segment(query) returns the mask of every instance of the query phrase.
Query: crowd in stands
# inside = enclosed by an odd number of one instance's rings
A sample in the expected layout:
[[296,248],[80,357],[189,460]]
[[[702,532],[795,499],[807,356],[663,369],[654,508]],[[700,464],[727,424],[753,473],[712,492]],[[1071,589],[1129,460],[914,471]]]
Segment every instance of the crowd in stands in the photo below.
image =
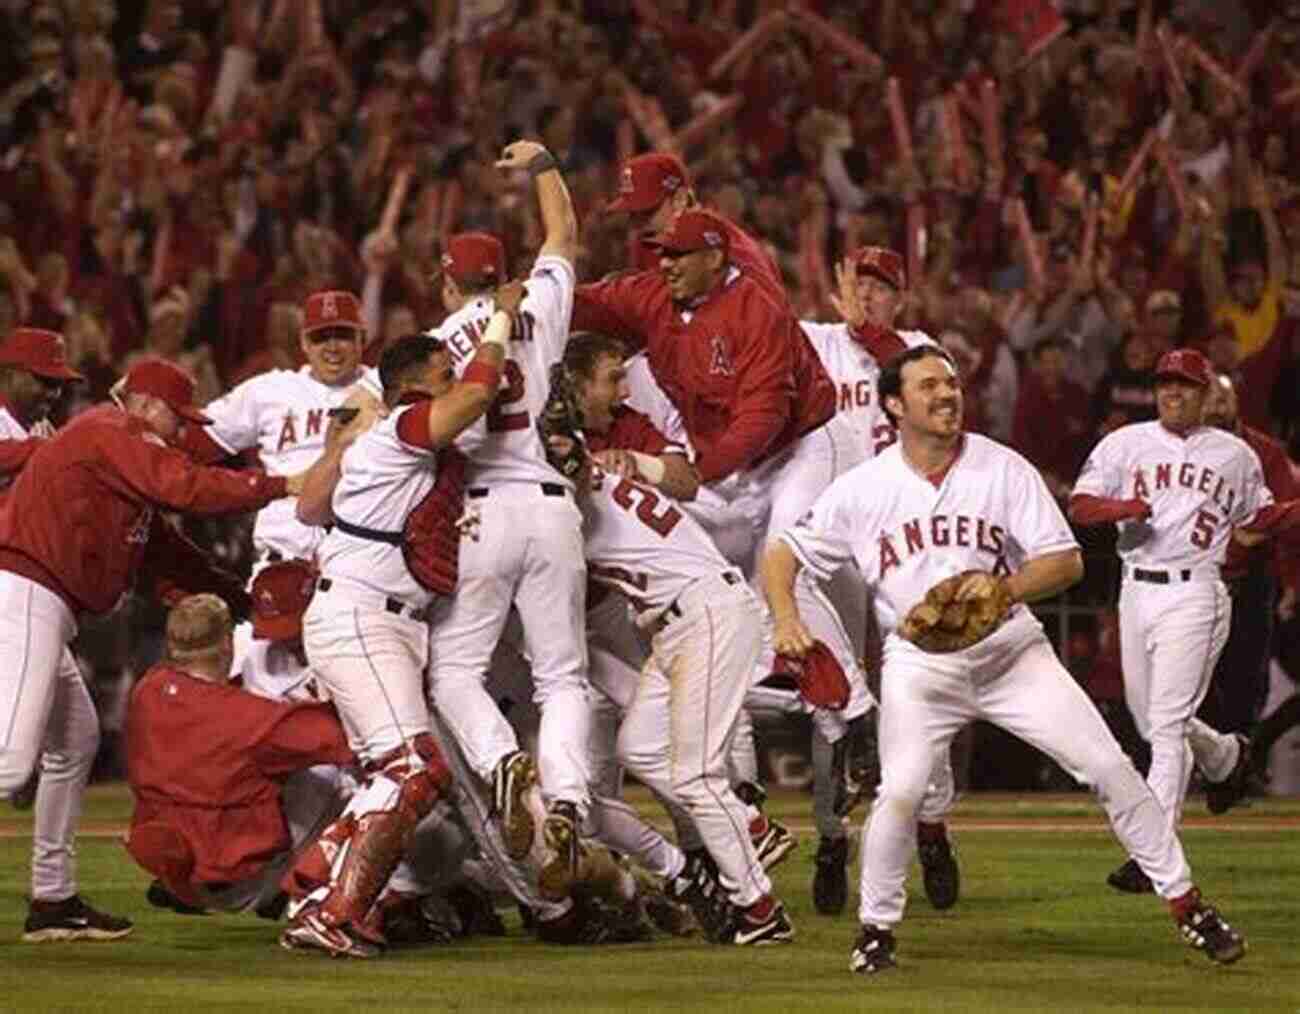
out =
[[[627,221],[604,212],[624,158],[646,150],[675,151],[686,161],[701,197],[771,245],[801,317],[834,320],[832,264],[866,242],[907,250],[911,296],[901,324],[934,334],[963,364],[970,426],[1016,446],[1064,498],[1090,446],[1119,424],[1155,417],[1152,366],[1167,348],[1193,344],[1236,379],[1242,420],[1300,449],[1296,322],[1300,307],[1300,2],[1269,0],[847,0],[2,0],[0,13],[0,251],[0,335],[19,322],[61,331],[88,384],[69,391],[63,414],[103,398],[136,356],[161,354],[189,368],[206,400],[263,369],[298,366],[300,307],[307,293],[330,286],[362,293],[374,362],[386,341],[441,321],[438,273],[443,238],[476,227],[504,236],[514,267],[531,261],[542,229],[526,190],[492,168],[506,141],[537,136],[560,160],[581,217],[580,279],[591,280],[629,264]],[[138,670],[156,623],[141,606],[87,632],[97,670]],[[234,567],[247,567],[246,531],[216,526],[205,536]]]

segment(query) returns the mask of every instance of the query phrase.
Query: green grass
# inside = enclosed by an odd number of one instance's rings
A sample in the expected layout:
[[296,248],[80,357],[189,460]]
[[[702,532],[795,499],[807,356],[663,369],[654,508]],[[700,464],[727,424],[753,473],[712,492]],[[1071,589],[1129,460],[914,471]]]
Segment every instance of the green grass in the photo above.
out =
[[[799,933],[792,946],[745,950],[665,939],[646,945],[574,950],[544,946],[523,935],[512,913],[510,937],[394,954],[372,962],[343,962],[284,952],[276,946],[277,926],[249,917],[183,918],[149,909],[142,896],[147,880],[112,837],[86,837],[80,848],[83,885],[94,903],[136,920],[136,934],[119,943],[26,945],[18,940],[25,911],[29,839],[0,837],[0,1011],[505,1011],[736,1011],[745,1014],[851,1010],[1052,1011],[1300,1011],[1300,968],[1295,929],[1300,890],[1300,828],[1283,825],[1300,817],[1300,802],[1260,802],[1213,825],[1187,829],[1184,838],[1199,883],[1249,941],[1247,958],[1232,968],[1217,968],[1181,943],[1162,904],[1150,897],[1119,896],[1104,886],[1104,877],[1123,857],[1099,820],[1078,830],[1047,830],[1058,821],[1098,817],[1085,796],[998,797],[963,800],[955,820],[964,884],[959,906],[947,913],[932,912],[914,881],[909,913],[899,932],[901,969],[880,979],[863,980],[846,972],[855,923],[852,910],[836,920],[815,915],[808,894],[815,841],[810,832],[775,877]],[[122,821],[130,807],[120,787],[93,790],[85,818],[91,827]],[[807,799],[782,796],[769,806],[775,815],[806,826]],[[26,833],[31,816],[0,808],[0,833]],[[980,830],[974,822],[1027,820],[1025,830]],[[1205,809],[1193,802],[1187,817],[1199,826]]]

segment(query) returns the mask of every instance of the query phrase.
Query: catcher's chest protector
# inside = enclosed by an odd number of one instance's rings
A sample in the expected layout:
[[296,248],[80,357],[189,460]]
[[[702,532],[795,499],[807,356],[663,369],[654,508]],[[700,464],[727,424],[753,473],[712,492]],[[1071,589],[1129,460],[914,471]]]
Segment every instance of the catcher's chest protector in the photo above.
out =
[[454,448],[441,449],[437,456],[437,476],[433,488],[409,514],[403,529],[402,550],[405,562],[412,576],[426,589],[440,595],[452,595],[457,584],[460,535],[458,524],[464,508],[466,458]]

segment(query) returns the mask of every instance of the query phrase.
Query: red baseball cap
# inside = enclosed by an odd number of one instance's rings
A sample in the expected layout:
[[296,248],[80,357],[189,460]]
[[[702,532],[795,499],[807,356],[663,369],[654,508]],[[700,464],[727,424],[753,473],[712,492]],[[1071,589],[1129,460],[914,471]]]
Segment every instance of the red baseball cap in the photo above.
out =
[[17,366],[38,376],[57,380],[84,381],[84,376],[69,366],[66,360],[65,342],[61,335],[52,331],[27,327],[20,327],[11,331],[0,346],[0,365]]
[[900,254],[890,249],[876,246],[867,246],[859,249],[854,256],[855,270],[857,275],[868,275],[876,277],[890,284],[900,291],[906,288],[906,272],[904,260]]
[[294,640],[302,634],[302,618],[314,594],[317,574],[309,563],[299,558],[270,564],[260,571],[251,586],[253,636],[257,639],[276,641]]
[[726,253],[729,248],[729,235],[726,221],[714,213],[701,209],[689,209],[680,213],[666,231],[646,242],[652,248],[675,254],[683,254],[709,249],[719,249]]
[[1201,386],[1207,387],[1212,383],[1214,371],[1210,362],[1204,354],[1192,348],[1178,348],[1165,353],[1157,363],[1155,373],[1157,381],[1164,377],[1180,378]]
[[212,420],[194,406],[195,382],[191,376],[174,363],[160,358],[146,358],[135,363],[127,373],[123,388],[126,392],[150,395],[161,399],[182,418],[200,424],[209,424]]
[[683,187],[690,185],[690,180],[684,165],[676,156],[665,153],[649,153],[630,158],[622,167],[618,194],[606,206],[607,212],[640,212],[654,210],[666,199]]
[[449,238],[441,256],[442,269],[458,282],[469,281],[478,282],[493,277],[498,283],[506,280],[506,258],[503,244],[496,236],[482,232],[457,233]]
[[304,303],[301,333],[305,335],[317,330],[328,327],[343,327],[364,330],[361,314],[361,303],[353,293],[343,290],[325,290],[310,294]]

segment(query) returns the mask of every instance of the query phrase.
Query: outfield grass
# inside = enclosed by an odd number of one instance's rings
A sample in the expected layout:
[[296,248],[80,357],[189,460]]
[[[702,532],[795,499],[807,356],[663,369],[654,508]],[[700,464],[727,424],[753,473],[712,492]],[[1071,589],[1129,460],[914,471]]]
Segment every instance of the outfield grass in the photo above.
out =
[[[277,926],[250,917],[184,918],[150,909],[142,898],[148,877],[132,865],[110,830],[128,811],[122,789],[94,789],[86,821],[106,834],[85,838],[80,850],[85,891],[95,903],[136,920],[136,934],[119,943],[25,945],[18,940],[25,911],[29,815],[0,809],[0,923],[0,1011],[547,1011],[568,1012],[690,1010],[751,1013],[848,1010],[1057,1011],[1300,1011],[1300,969],[1295,930],[1300,888],[1300,802],[1262,802],[1210,824],[1199,802],[1188,806],[1187,850],[1204,890],[1247,937],[1250,951],[1240,964],[1220,969],[1181,943],[1162,904],[1150,897],[1119,896],[1104,886],[1104,876],[1123,858],[1085,797],[979,797],[963,801],[954,821],[964,878],[962,900],[950,913],[933,913],[913,883],[912,906],[899,934],[899,971],[867,981],[846,972],[855,923],[851,912],[835,920],[815,915],[808,894],[815,841],[810,833],[775,878],[795,921],[798,940],[791,946],[746,950],[664,939],[648,945],[579,949],[550,948],[523,936],[512,913],[510,937],[389,955],[373,962],[344,962],[285,952],[276,947]],[[799,826],[807,823],[807,798],[774,799],[771,811]],[[982,828],[1017,820],[1025,826],[1012,830]]]

